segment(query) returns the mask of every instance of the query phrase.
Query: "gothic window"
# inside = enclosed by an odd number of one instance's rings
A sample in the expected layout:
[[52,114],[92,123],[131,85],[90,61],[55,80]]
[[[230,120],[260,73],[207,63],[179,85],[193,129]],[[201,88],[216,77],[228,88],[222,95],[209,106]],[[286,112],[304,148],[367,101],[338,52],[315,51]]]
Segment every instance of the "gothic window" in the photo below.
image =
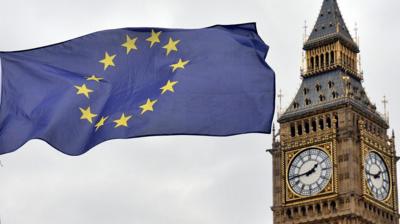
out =
[[311,204],[308,208],[308,211],[312,213],[314,209],[312,205]]
[[305,101],[306,106],[307,105],[309,105],[313,102],[311,100],[307,98]]
[[320,204],[317,204],[316,207],[317,213],[320,214],[321,212],[321,208]]
[[307,95],[309,93],[309,89],[307,88],[305,88],[303,89],[304,95]]
[[320,95],[319,97],[321,102],[325,101],[326,99],[327,98],[323,95]]
[[311,67],[311,69],[314,69],[314,57],[311,57],[310,61]]
[[330,89],[334,87],[334,82],[333,81],[330,81],[329,80],[328,85]]
[[326,67],[329,67],[329,53],[326,53],[325,56],[325,61]]
[[326,118],[327,127],[330,128],[331,128],[332,124],[331,123],[331,118],[329,117]]
[[317,84],[316,87],[316,91],[319,92],[322,88],[323,87],[319,84]]
[[316,64],[316,68],[319,68],[319,56],[316,56],[315,58]]
[[339,128],[339,122],[338,115],[334,115],[335,121],[336,121],[335,125],[336,129]]
[[298,126],[298,135],[302,135],[303,133],[302,125],[300,123]]
[[331,65],[335,63],[335,60],[334,53],[332,50],[331,52],[330,55],[331,53],[330,61]]
[[305,125],[304,123],[305,127],[305,132],[308,134],[310,131],[310,126],[308,121],[305,121]]
[[299,108],[299,103],[295,102],[293,104],[293,108],[295,109]]
[[325,129],[324,128],[324,120],[321,118],[319,121],[319,125],[321,130]]
[[334,201],[332,201],[330,205],[332,211],[335,212],[336,212],[336,202]]
[[296,133],[296,130],[294,125],[291,125],[291,129],[290,127],[291,133],[291,137],[295,137]]
[[320,58],[321,62],[321,68],[325,67],[324,66],[324,54],[321,54]]
[[292,217],[292,213],[290,209],[287,209],[286,212],[287,217],[291,219]]
[[301,212],[303,216],[304,216],[308,215],[306,213],[306,208],[305,207],[301,207]]
[[339,97],[339,94],[338,93],[334,91],[333,93],[332,91],[332,95],[333,99],[335,99]]
[[315,133],[317,130],[317,124],[315,119],[313,119],[312,122],[312,129]]

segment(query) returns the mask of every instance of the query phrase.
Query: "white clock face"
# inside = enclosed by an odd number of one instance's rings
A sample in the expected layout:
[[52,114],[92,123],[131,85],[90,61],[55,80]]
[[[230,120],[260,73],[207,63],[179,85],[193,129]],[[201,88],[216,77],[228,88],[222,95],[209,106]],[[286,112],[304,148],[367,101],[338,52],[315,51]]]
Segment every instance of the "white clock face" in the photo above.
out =
[[389,172],[386,164],[380,155],[374,152],[369,152],[366,158],[365,163],[365,169],[366,179],[368,187],[376,199],[381,201],[385,200],[388,196],[390,191],[390,183]]
[[289,168],[288,175],[288,181],[291,188],[294,192],[302,196],[312,196],[317,194],[323,190],[327,185],[332,175],[332,163],[330,158],[327,153],[322,150],[315,148],[311,148],[303,151],[296,156],[292,161]]

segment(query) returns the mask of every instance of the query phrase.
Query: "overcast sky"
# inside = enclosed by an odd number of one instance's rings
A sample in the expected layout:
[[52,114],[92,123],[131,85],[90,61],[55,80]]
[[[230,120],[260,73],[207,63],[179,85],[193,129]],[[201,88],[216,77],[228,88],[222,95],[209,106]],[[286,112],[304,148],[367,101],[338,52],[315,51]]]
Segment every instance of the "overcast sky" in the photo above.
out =
[[[101,144],[82,156],[72,157],[64,155],[39,140],[31,141],[14,153],[1,156],[0,179],[0,210],[1,224],[68,224],[72,223],[121,224],[129,223],[152,224],[240,224],[244,223],[261,224],[273,223],[270,208],[272,204],[272,170],[271,157],[264,152],[271,145],[271,135],[251,134],[224,138],[202,137],[151,137],[127,140],[116,140]],[[283,89],[285,107],[289,104],[301,82],[299,71],[301,55],[304,20],[308,20],[309,26],[313,26],[323,0],[203,0],[199,1],[189,0],[109,0],[85,1],[57,0],[2,0],[0,6],[0,51],[28,49],[55,43],[103,29],[126,27],[144,27],[198,28],[218,24],[257,22],[260,35],[271,48],[267,60],[276,72],[278,89]],[[400,130],[399,102],[399,66],[400,15],[398,11],[400,4],[399,0],[354,0],[350,1],[338,0],[348,28],[353,31],[355,22],[359,24],[361,51],[365,80],[364,85],[371,100],[377,104],[379,110],[383,113],[382,98],[385,93],[390,100],[391,127]]]

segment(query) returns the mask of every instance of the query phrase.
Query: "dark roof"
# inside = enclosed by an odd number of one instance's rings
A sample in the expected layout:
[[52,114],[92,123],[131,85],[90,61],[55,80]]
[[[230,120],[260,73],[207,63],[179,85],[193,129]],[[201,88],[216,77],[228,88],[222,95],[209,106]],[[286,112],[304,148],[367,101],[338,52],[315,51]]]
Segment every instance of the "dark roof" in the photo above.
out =
[[[304,78],[298,91],[294,99],[286,111],[279,119],[281,121],[303,115],[321,109],[326,109],[350,102],[365,112],[373,116],[382,122],[385,122],[380,114],[376,111],[376,107],[369,99],[360,81],[347,75],[340,70],[335,70],[315,76]],[[350,77],[348,81],[343,80],[344,76]]]
[[304,47],[306,49],[314,47],[317,45],[323,45],[328,43],[326,42],[331,42],[339,40],[345,45],[354,50],[358,52],[358,47],[352,38],[347,28],[343,18],[336,0],[324,0],[316,23]]

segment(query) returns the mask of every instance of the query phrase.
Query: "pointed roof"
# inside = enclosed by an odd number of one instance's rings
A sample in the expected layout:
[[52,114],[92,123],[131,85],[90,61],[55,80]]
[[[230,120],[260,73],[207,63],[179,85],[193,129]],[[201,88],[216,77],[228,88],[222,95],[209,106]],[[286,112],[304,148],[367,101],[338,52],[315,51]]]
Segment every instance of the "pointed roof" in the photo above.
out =
[[346,25],[342,16],[338,5],[337,0],[324,0],[316,23],[307,41],[304,46],[305,50],[309,49],[334,42],[338,40],[351,49],[356,50],[354,51],[359,52],[358,46],[354,41]]

